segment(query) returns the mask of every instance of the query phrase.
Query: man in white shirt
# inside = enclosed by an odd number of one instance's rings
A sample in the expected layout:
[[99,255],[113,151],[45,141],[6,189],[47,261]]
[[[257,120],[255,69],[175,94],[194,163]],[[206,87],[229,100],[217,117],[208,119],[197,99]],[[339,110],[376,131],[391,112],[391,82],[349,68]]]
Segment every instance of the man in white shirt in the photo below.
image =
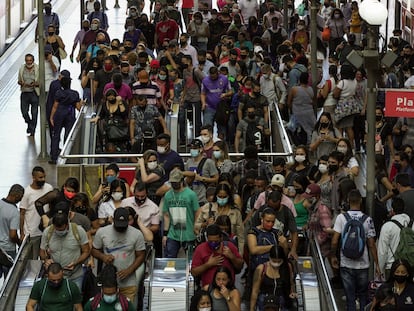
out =
[[[38,259],[42,232],[39,228],[39,224],[41,219],[35,207],[35,201],[47,193],[53,190],[53,186],[45,182],[46,177],[45,170],[39,166],[35,166],[32,171],[32,183],[26,187],[23,197],[20,204],[20,227],[21,239],[23,240],[26,235],[30,235],[30,239],[33,245],[29,258],[34,260]],[[48,211],[48,205],[44,207]]]
[[198,63],[198,58],[197,51],[194,46],[190,45],[189,41],[188,43],[189,37],[190,36],[186,33],[182,33],[184,34],[181,34],[179,44],[180,42],[180,46],[179,50],[182,54],[191,56],[193,65],[195,67],[197,67]]

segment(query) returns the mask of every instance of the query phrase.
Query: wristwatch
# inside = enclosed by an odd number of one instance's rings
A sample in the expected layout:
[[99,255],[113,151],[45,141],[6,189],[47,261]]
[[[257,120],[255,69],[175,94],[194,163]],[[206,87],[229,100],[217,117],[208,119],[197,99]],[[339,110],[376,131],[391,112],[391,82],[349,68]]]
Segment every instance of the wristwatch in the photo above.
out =
[[229,296],[227,296],[226,299],[228,301],[230,301],[231,297]]

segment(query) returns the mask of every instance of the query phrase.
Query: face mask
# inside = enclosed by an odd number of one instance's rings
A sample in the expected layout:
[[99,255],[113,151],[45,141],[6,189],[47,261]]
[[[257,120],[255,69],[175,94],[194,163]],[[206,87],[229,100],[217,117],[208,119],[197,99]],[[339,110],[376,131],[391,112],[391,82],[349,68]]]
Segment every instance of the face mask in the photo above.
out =
[[83,27],[83,29],[85,32],[89,30],[91,28],[87,27]]
[[137,12],[133,11],[135,12],[131,12],[131,16],[134,17],[138,16],[137,15]]
[[107,295],[103,294],[103,299],[106,303],[110,304],[114,303],[117,299],[117,294],[111,295]]
[[378,122],[382,121],[382,116],[376,116],[376,122]]
[[199,308],[199,311],[211,311],[211,307],[206,307],[204,308]]
[[328,168],[328,170],[330,174],[334,173],[339,169],[339,165],[329,165]]
[[96,31],[98,29],[98,25],[96,24],[91,24],[91,27],[90,27],[92,31]]
[[222,155],[221,156],[221,151],[219,150],[217,151],[213,151],[213,154],[214,158],[219,159],[220,159]]
[[258,97],[262,94],[259,92],[253,92],[253,93],[255,97]]
[[229,63],[233,66],[237,65],[236,64],[236,60],[231,60],[233,59],[229,60]]
[[402,284],[402,283],[406,282],[408,276],[406,275],[394,275],[394,279],[398,284]]
[[401,164],[396,162],[394,162],[394,166],[398,171],[401,167]]
[[36,181],[36,185],[41,188],[42,187],[43,187],[45,183],[44,179],[43,181]]
[[78,206],[80,207],[75,207],[75,211],[78,213],[85,215],[87,210],[88,209],[84,206]]
[[116,102],[116,98],[114,98],[107,101],[111,104],[115,104]]
[[329,122],[323,122],[325,123],[320,123],[321,128],[328,128],[329,124]]
[[305,161],[306,160],[306,156],[302,155],[296,155],[295,157],[295,161],[299,163],[301,163]]
[[55,234],[60,237],[63,237],[67,235],[69,230],[67,229],[60,231],[59,230],[55,230]]
[[113,68],[112,64],[105,64],[104,67],[105,71],[111,71]]
[[337,151],[342,152],[340,153],[346,154],[347,150],[347,147],[342,147],[338,146],[337,149]]
[[111,49],[114,50],[118,50],[119,47],[117,46],[111,45]]
[[270,265],[274,268],[278,268],[284,263],[282,262],[277,262],[269,261]]
[[220,246],[221,242],[217,241],[218,242],[211,242],[209,241],[208,243],[209,247],[213,250],[217,250]]
[[52,9],[50,8],[46,8],[44,9],[46,14],[49,15],[51,14]]
[[341,17],[340,14],[334,14],[334,16],[337,20],[338,19]]
[[132,48],[131,46],[124,46],[124,51],[128,53],[129,52],[133,49]]
[[59,288],[62,284],[63,280],[58,281],[60,282],[55,282],[48,280],[48,286],[55,289]]
[[114,226],[114,229],[118,232],[122,233],[126,231],[128,228],[129,227],[118,227]]
[[272,13],[276,12],[275,11],[275,8],[271,8],[268,10]]
[[219,206],[223,206],[227,204],[228,201],[228,197],[224,198],[221,198],[217,197],[217,203]]
[[69,199],[69,200],[73,198],[76,194],[77,193],[67,191],[64,187],[64,193],[65,197]]
[[304,192],[305,191],[301,188],[295,188],[296,195],[297,194],[303,194]]
[[298,25],[297,28],[299,30],[304,30],[305,27],[302,25]]
[[187,45],[187,41],[181,40],[180,41],[180,45],[182,46],[186,46]]
[[108,183],[109,184],[116,179],[116,176],[106,176],[106,180]]
[[325,174],[328,170],[328,166],[325,164],[319,164],[318,168],[320,172],[320,173]]
[[196,158],[194,157],[198,157],[199,153],[199,149],[190,149],[190,153],[191,157]]
[[50,36],[53,36],[54,34],[54,32],[48,32],[49,37]]
[[159,154],[163,154],[165,153],[167,148],[164,146],[157,146],[157,151]]
[[184,69],[188,69],[189,65],[187,64],[182,64],[182,68]]
[[255,113],[249,113],[248,112],[247,117],[252,120],[255,119],[256,115]]
[[172,181],[171,186],[174,190],[179,190],[181,187],[181,182],[173,182]]
[[128,26],[127,30],[128,28],[128,31],[132,31],[131,32],[135,30],[135,26]]
[[113,192],[111,196],[112,196],[113,200],[118,201],[122,200],[123,196],[123,192]]
[[145,204],[143,203],[146,201],[146,197],[144,198],[140,198],[142,199],[135,198],[135,202],[139,205]]
[[148,169],[153,170],[158,166],[158,165],[157,161],[153,161],[155,162],[149,162],[147,163]]
[[202,135],[201,138],[202,142],[205,144],[209,142],[210,140],[210,136],[208,135]]
[[33,63],[29,65],[26,64],[26,67],[30,69],[34,67],[34,63]]

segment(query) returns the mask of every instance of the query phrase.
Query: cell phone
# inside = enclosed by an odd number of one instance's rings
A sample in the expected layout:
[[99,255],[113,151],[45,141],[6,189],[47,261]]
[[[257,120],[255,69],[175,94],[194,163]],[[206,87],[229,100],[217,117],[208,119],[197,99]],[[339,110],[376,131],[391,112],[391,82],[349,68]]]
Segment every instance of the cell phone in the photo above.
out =
[[94,70],[90,70],[88,73],[88,78],[90,79],[94,79],[95,77],[95,71]]

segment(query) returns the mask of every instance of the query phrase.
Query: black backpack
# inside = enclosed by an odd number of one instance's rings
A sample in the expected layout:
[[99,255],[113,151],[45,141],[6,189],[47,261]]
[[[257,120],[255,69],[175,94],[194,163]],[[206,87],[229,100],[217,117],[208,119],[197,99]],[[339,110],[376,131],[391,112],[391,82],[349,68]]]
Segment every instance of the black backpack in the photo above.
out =
[[271,36],[270,39],[270,50],[272,54],[277,55],[277,48],[281,45],[283,41],[283,37],[281,33],[282,29],[283,28],[279,28],[276,32],[274,32],[270,29],[268,29],[269,32]]
[[253,122],[247,122],[248,124],[246,132],[246,145],[244,146],[254,146],[259,150],[263,149],[262,148],[264,139],[262,131],[258,128],[256,123],[255,121]]
[[341,247],[343,255],[348,258],[353,259],[359,259],[363,254],[365,249],[366,241],[365,230],[363,225],[368,216],[364,214],[363,216],[357,219],[351,217],[348,212],[344,214],[347,221],[341,235]]
[[[278,245],[278,236],[284,234],[280,231],[272,228],[272,230],[270,231],[261,230],[256,227],[252,227],[252,231],[256,236],[257,244],[258,246],[269,245]],[[257,266],[266,262],[269,260],[269,254],[267,251],[267,253],[255,255],[251,255],[251,264],[253,268],[256,268]]]

